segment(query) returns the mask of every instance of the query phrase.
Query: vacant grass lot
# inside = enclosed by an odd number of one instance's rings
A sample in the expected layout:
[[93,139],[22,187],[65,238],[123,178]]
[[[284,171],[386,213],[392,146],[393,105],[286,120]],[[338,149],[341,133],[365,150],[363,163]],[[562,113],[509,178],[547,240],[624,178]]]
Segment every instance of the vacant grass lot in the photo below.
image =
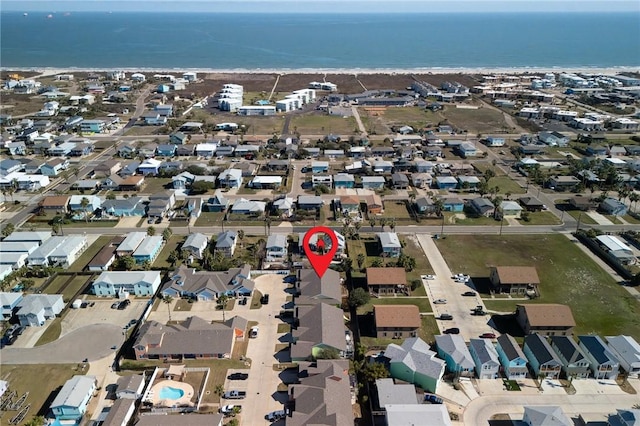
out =
[[152,195],[164,191],[168,188],[171,183],[171,178],[146,177],[145,176],[144,185],[140,193],[143,194],[147,194]]
[[402,201],[388,201],[384,203],[384,212],[383,217],[389,219],[393,218],[400,222],[413,221],[408,209],[406,202]]
[[[19,397],[28,391],[29,395],[24,405],[31,404],[31,407],[24,421],[18,424],[22,425],[29,421],[36,415],[46,415],[50,404],[53,400],[64,383],[73,376],[77,374],[83,375],[87,371],[77,364],[28,364],[23,365],[3,365],[0,378],[9,382],[9,388],[16,391]],[[2,424],[8,424],[10,418],[18,413],[14,411],[4,413]]]
[[112,240],[113,236],[100,236],[71,266],[67,270],[70,272],[82,272],[87,265],[100,250],[108,243]]
[[333,133],[339,135],[346,135],[353,134],[357,128],[357,124],[354,117],[343,118],[342,116],[334,116],[315,114],[308,115],[292,116],[289,127],[290,131],[296,131],[302,134],[310,134],[312,135]]
[[556,225],[561,223],[560,219],[550,212],[546,211],[542,211],[540,212],[531,212],[529,216],[530,220],[528,222],[523,220],[519,221],[524,225]]
[[153,268],[171,268],[172,266],[168,261],[169,254],[173,251],[178,249],[186,239],[184,236],[178,235],[172,235],[169,239],[165,244],[158,256],[155,260],[153,264]]
[[[461,270],[475,278],[481,292],[486,292],[490,266],[500,265],[535,266],[541,282],[540,287],[541,297],[527,303],[560,303],[570,305],[577,324],[576,334],[596,333],[602,335],[626,334],[640,339],[640,303],[636,300],[608,274],[569,239],[563,235],[522,235],[514,236],[476,235],[450,235],[444,240],[437,240],[436,244],[452,270]],[[515,311],[515,305],[522,302],[509,299],[484,300],[488,309],[506,312]]]
[[457,108],[454,106],[448,106],[440,113],[455,127],[466,130],[471,134],[480,133],[489,133],[494,132],[498,129],[508,128],[507,124],[501,111],[490,108],[467,109]]
[[195,222],[195,227],[212,226],[220,226],[225,214],[224,212],[202,212]]
[[518,184],[518,183],[507,176],[497,176],[490,179],[488,183],[490,188],[496,186],[499,188],[499,194],[503,195],[508,193],[513,194],[523,194],[527,191]]

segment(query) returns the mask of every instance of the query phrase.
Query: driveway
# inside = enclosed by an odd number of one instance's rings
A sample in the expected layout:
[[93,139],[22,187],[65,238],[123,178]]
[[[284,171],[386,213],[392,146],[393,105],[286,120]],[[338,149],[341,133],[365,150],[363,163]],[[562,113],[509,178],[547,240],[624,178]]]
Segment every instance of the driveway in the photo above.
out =
[[121,326],[110,324],[94,324],[80,328],[69,333],[55,341],[44,345],[32,348],[20,348],[6,347],[0,350],[0,358],[4,364],[51,364],[74,363],[82,362],[85,358],[90,361],[99,359],[115,353],[111,347],[115,346],[119,347],[123,342],[123,332]]

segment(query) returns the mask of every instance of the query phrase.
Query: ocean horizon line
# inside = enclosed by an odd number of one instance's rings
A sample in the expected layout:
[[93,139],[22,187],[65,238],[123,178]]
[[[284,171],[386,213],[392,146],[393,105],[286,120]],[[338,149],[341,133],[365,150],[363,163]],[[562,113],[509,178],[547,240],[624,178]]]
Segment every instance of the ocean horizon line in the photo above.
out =
[[43,67],[36,66],[30,67],[20,67],[4,66],[0,67],[0,71],[37,72],[44,75],[52,75],[76,72],[105,72],[115,70],[127,72],[155,73],[186,72],[195,72],[207,74],[339,74],[402,74],[506,74],[510,73],[523,74],[531,74],[549,72],[581,73],[586,74],[605,74],[627,72],[640,72],[640,66],[621,65],[608,67],[594,66],[559,66],[523,67],[519,66],[511,67],[428,67],[406,68],[259,68],[218,68],[182,67]]

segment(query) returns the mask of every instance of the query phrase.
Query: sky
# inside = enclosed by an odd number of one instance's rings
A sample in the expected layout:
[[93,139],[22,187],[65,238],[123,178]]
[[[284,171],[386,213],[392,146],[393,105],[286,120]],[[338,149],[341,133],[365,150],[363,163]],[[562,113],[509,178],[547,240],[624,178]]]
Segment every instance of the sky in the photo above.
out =
[[169,0],[38,0],[2,0],[1,11],[37,12],[68,12],[93,11],[118,12],[122,11],[185,12],[201,12],[294,13],[375,13],[438,12],[613,12],[631,12],[638,13],[640,23],[640,1],[635,0],[491,0],[337,0]]

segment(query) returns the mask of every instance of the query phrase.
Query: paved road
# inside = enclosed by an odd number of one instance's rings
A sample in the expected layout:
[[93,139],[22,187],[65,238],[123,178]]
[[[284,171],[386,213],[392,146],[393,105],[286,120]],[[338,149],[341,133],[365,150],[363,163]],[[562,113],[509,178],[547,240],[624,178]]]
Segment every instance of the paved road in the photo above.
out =
[[86,326],[67,334],[56,341],[40,346],[32,348],[14,348],[7,346],[0,350],[0,358],[4,364],[51,364],[74,363],[82,362],[85,358],[91,361],[106,357],[115,353],[111,347],[121,345],[123,341],[122,328],[111,324],[95,324]]

